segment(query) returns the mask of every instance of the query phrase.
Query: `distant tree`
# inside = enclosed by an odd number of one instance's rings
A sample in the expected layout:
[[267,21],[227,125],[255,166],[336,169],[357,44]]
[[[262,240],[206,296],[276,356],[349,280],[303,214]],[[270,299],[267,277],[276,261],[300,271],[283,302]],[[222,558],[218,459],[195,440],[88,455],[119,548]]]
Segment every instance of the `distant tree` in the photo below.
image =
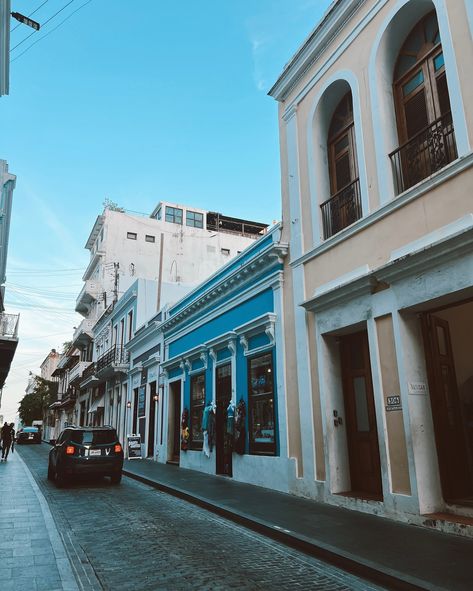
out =
[[57,400],[58,390],[58,383],[46,380],[38,376],[35,376],[35,385],[34,389],[31,393],[24,396],[19,405],[19,415],[23,424],[27,425],[31,425],[34,420],[43,420],[43,416],[44,412],[51,404]]
[[72,341],[67,341],[63,343],[62,348],[62,353],[65,354],[71,346],[72,345]]
[[104,209],[108,209],[112,211],[115,211],[123,213],[125,212],[124,208],[120,207],[117,203],[108,198],[106,198],[103,203],[103,205]]

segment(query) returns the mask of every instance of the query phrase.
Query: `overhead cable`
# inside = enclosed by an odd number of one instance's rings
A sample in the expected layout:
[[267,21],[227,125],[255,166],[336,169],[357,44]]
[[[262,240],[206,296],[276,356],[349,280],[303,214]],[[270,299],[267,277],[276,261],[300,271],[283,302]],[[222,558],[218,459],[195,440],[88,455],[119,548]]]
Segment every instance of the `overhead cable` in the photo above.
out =
[[[44,6],[49,0],[45,0],[41,5],[28,15],[28,17],[30,17],[35,14],[38,10]],[[11,31],[12,32],[16,30],[22,23],[18,23]]]
[[[41,25],[43,27],[49,22],[53,19],[66,8],[76,0],[71,0],[54,14]],[[21,41],[10,50],[10,53],[19,46],[23,43],[29,38],[37,32],[37,30],[34,30],[33,32]]]
[[[14,61],[23,55],[36,44],[38,43],[60,27],[76,13],[92,1],[93,0],[88,0],[71,13],[56,26],[44,35],[35,41],[22,52],[15,57],[16,58],[9,60],[12,62]],[[74,0],[71,0],[70,4]]]

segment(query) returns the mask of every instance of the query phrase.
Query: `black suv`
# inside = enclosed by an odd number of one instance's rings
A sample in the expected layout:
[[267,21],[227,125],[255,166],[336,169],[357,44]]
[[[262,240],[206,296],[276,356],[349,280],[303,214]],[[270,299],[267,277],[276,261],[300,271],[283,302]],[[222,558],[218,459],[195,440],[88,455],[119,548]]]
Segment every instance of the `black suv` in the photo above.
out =
[[54,447],[50,450],[48,468],[48,479],[54,480],[59,487],[66,479],[76,475],[86,475],[109,476],[113,484],[119,484],[121,480],[124,454],[115,429],[111,427],[67,427],[60,435]]

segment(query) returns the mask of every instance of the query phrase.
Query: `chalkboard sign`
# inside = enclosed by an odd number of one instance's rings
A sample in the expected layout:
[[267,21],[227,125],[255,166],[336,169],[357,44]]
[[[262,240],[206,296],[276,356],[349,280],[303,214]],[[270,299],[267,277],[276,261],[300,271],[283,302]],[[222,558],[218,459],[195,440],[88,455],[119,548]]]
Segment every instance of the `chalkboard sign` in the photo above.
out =
[[141,439],[140,435],[127,435],[127,453],[128,459],[142,459],[141,448]]

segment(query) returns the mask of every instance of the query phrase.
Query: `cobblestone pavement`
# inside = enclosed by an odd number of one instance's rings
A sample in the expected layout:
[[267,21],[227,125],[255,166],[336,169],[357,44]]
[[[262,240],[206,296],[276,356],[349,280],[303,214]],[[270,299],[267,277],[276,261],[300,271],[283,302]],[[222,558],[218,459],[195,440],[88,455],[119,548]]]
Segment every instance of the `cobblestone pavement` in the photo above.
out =
[[120,486],[112,486],[107,480],[75,482],[64,489],[58,489],[46,480],[48,446],[44,444],[40,446],[22,447],[20,451],[49,504],[63,538],[81,588],[85,590],[105,589],[110,591],[201,590],[291,590],[299,589],[325,591],[380,591],[379,587],[350,575],[338,569],[286,547],[193,505],[125,477]]

